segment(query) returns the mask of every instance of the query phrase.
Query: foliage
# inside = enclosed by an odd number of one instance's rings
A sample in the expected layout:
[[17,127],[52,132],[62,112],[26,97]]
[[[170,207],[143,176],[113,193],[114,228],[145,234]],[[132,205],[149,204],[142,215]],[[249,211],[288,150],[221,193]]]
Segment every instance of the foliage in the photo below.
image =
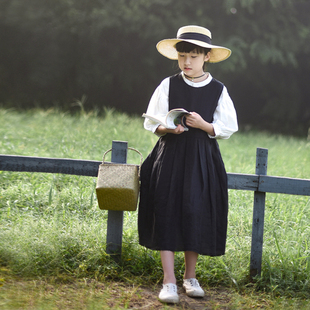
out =
[[[138,246],[137,223],[137,213],[125,211],[122,261],[117,264],[105,252],[106,243],[107,211],[98,210],[94,188],[95,178],[53,174],[0,171],[0,265],[20,276],[55,278],[63,279],[70,277],[81,279],[90,278],[104,282],[109,280],[135,283],[139,285],[151,284],[156,285],[163,281],[159,253]],[[272,194],[267,194],[265,221],[263,266],[262,277],[253,282],[248,279],[249,268],[253,198],[253,192],[229,190],[230,206],[226,256],[214,258],[200,255],[196,274],[204,286],[224,286],[232,288],[241,293],[250,288],[254,291],[266,291],[277,299],[283,295],[296,298],[309,298],[309,265],[310,205],[309,197]],[[82,111],[74,116],[53,110],[33,110],[23,113],[0,109],[0,134],[3,138],[0,142],[0,153],[13,155],[100,160],[104,151],[110,147],[112,140],[121,140],[138,149],[146,158],[156,141],[156,136],[142,128],[142,119],[106,109],[104,117],[98,117],[95,112],[87,113]],[[219,141],[225,164],[228,172],[253,174],[255,170],[255,147],[269,148],[268,174],[306,179],[310,173],[310,142],[303,139],[251,132],[247,133],[237,133],[228,140]],[[182,279],[184,269],[183,257],[180,252],[176,257],[176,270],[178,281]],[[139,164],[139,158],[128,153],[128,162]]]
[[177,72],[176,66],[156,52],[155,45],[162,38],[174,37],[177,29],[184,24],[198,24],[210,28],[213,34],[213,43],[230,47],[233,51],[231,58],[223,63],[210,66],[210,71],[227,85],[235,102],[242,127],[250,125],[258,128],[305,136],[310,125],[309,90],[306,83],[309,69],[309,44],[310,28],[308,14],[310,3],[305,0],[250,0],[210,0],[202,2],[198,0],[189,1],[158,0],[91,0],[87,1],[57,0],[40,1],[36,0],[1,0],[0,5],[0,30],[2,45],[0,57],[0,102],[7,107],[57,107],[75,112],[76,107],[71,103],[86,94],[85,108],[89,110],[96,108],[101,112],[104,105],[132,113],[142,114],[154,89],[163,78]]

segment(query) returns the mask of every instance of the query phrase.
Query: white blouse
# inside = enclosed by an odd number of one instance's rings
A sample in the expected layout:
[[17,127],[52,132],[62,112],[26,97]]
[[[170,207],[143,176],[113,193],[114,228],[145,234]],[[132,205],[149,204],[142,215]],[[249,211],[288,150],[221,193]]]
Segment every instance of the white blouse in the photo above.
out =
[[[214,128],[215,136],[209,136],[210,138],[223,139],[228,139],[232,134],[238,130],[237,116],[235,110],[234,105],[229,95],[226,87],[224,86],[222,93],[219,99],[218,104],[213,116],[213,120],[212,124]],[[169,93],[170,77],[166,77],[156,89],[153,94],[150,100],[147,110],[146,114],[157,115],[163,117],[168,113],[169,103]],[[185,82],[189,85],[193,87],[202,87],[210,83],[212,79],[210,72],[207,79],[201,82],[196,83],[189,80],[185,78],[183,71],[182,76]],[[159,124],[151,120],[146,118],[144,122],[144,128],[154,133],[159,125]],[[194,110],[189,112],[195,112]]]

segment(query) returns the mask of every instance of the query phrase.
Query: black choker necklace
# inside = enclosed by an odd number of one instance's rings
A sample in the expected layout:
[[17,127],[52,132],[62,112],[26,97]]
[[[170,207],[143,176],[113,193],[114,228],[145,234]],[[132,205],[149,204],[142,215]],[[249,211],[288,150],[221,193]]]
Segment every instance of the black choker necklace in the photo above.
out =
[[196,77],[191,77],[187,75],[184,73],[185,77],[192,80],[191,81],[195,80],[193,79],[197,79],[202,77],[206,75],[205,71],[204,74],[200,76]]

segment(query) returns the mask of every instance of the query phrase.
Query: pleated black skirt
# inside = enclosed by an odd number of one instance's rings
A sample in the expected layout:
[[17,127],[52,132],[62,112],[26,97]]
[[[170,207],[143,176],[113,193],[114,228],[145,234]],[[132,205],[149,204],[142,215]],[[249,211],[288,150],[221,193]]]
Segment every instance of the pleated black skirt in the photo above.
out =
[[141,186],[138,219],[139,243],[143,246],[155,250],[184,251],[193,251],[203,255],[216,256],[223,255],[225,251],[227,228],[228,202],[227,183],[227,176],[217,141],[211,138],[202,130],[190,128],[190,130],[179,135],[168,134],[160,138],[152,151],[145,160],[141,168]]

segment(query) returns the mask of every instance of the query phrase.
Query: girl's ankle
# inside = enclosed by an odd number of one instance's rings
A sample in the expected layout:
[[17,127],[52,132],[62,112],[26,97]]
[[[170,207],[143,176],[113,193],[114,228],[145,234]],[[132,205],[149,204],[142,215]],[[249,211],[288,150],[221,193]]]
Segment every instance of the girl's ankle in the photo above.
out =
[[170,278],[166,277],[168,278],[164,278],[163,283],[164,284],[173,283],[171,284],[176,284],[176,278]]

